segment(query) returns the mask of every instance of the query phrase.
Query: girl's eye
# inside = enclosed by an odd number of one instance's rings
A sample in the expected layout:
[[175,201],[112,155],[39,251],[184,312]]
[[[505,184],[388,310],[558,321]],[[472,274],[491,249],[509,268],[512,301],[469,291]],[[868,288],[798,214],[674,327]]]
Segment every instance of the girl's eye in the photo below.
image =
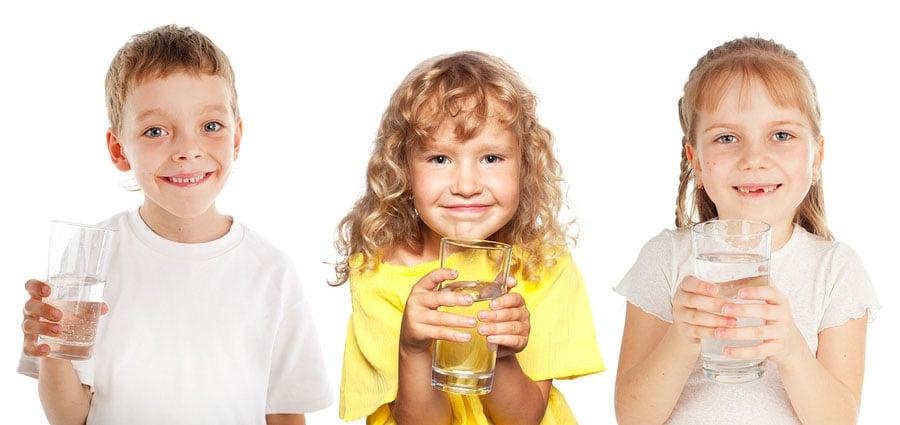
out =
[[724,143],[728,144],[729,143],[733,143],[737,141],[736,137],[732,135],[725,135],[718,137],[715,141],[720,143]]
[[144,135],[154,138],[160,137],[164,136],[168,134],[166,131],[161,128],[157,127],[153,127],[148,129],[144,132]]
[[450,160],[445,156],[441,155],[437,155],[430,158],[429,161],[438,164],[445,164]]
[[503,158],[497,155],[488,155],[482,160],[486,163],[495,163],[499,162],[503,160]]
[[209,132],[215,132],[221,129],[223,126],[221,123],[212,121],[214,122],[205,123],[203,127],[204,131]]
[[793,136],[789,133],[781,131],[777,132],[773,135],[773,139],[776,141],[786,141],[790,140]]

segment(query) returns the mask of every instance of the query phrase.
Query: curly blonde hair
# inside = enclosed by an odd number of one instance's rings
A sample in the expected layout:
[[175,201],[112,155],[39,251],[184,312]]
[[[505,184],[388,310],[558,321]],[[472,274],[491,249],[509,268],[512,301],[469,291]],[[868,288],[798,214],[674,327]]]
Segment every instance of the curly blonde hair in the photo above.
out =
[[[684,92],[678,104],[680,122],[683,133],[678,195],[676,201],[676,228],[687,228],[694,224],[712,219],[718,216],[716,207],[705,191],[697,182],[686,153],[686,144],[696,147],[695,123],[698,111],[715,109],[723,97],[731,79],[739,78],[746,87],[749,80],[755,78],[762,82],[774,102],[779,105],[798,108],[810,120],[813,136],[817,139],[821,137],[821,115],[816,88],[806,67],[794,52],[776,42],[755,37],[743,37],[725,43],[707,52],[692,70],[684,87]],[[834,239],[825,217],[823,184],[820,175],[818,181],[810,189],[795,214],[794,221],[810,232],[827,239]]]
[[[454,120],[457,138],[465,140],[477,134],[489,118],[499,114],[499,121],[516,134],[521,150],[522,159],[519,205],[510,221],[489,238],[516,246],[511,271],[523,271],[526,277],[534,279],[542,267],[552,265],[576,238],[568,233],[572,222],[561,223],[559,212],[565,203],[562,169],[554,154],[554,140],[552,134],[538,123],[536,112],[537,97],[528,89],[515,70],[501,59],[481,52],[468,51],[434,57],[416,66],[394,92],[383,116],[368,165],[366,191],[336,228],[335,246],[341,257],[335,266],[336,280],[328,283],[334,286],[347,282],[351,269],[376,270],[386,248],[400,247],[419,252],[423,245],[422,223],[414,209],[408,163],[408,156],[412,145],[426,142],[445,120]],[[361,253],[363,264],[350,264],[351,257]]]
[[113,59],[108,69],[105,84],[107,109],[111,129],[116,132],[121,131],[121,114],[129,92],[134,86],[152,78],[163,78],[174,72],[185,72],[197,75],[210,75],[224,78],[231,92],[231,101],[232,111],[236,120],[240,121],[234,71],[225,53],[206,36],[190,27],[183,27],[172,24],[158,27],[134,36],[122,46]]

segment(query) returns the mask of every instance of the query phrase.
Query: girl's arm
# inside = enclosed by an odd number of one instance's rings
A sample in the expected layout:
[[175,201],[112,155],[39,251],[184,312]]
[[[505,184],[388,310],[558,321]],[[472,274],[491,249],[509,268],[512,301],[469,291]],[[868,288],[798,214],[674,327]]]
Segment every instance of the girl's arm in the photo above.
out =
[[475,326],[475,319],[438,311],[438,306],[470,305],[475,301],[471,295],[461,295],[450,292],[434,291],[443,280],[453,279],[458,275],[455,271],[447,269],[437,269],[423,276],[412,288],[404,310],[400,332],[398,375],[398,393],[390,407],[393,418],[399,424],[449,424],[452,418],[449,400],[443,392],[432,387],[431,380],[432,354],[430,349],[435,339],[464,342],[470,339],[470,335],[451,328],[471,328]]
[[615,407],[618,424],[661,424],[669,417],[698,358],[700,351],[700,338],[710,338],[715,330],[714,326],[727,327],[735,326],[737,320],[709,313],[711,311],[719,311],[724,302],[714,297],[718,286],[687,276],[680,285],[673,300],[673,323],[668,323],[628,303],[617,372],[615,391]]
[[[519,293],[508,293],[490,302],[491,310],[479,312],[479,318],[486,323],[479,327],[479,333],[487,336],[489,342],[498,344],[498,357],[496,362],[492,392],[482,397],[485,408],[494,424],[539,424],[543,418],[547,407],[552,380],[532,381],[521,368],[515,355],[526,347],[530,331],[530,314],[526,307],[524,299]],[[516,285],[515,279],[511,278],[507,285],[510,289]]]
[[38,389],[41,402],[49,423],[54,425],[71,424],[80,425],[85,424],[91,404],[92,394],[90,387],[81,383],[70,361],[50,358],[43,358],[40,366]]
[[856,424],[861,397],[864,369],[867,316],[849,321],[843,325],[825,329],[819,333],[818,353],[812,353],[795,323],[786,296],[774,286],[741,289],[739,296],[744,299],[763,300],[765,304],[728,305],[725,312],[736,316],[765,318],[765,326],[717,330],[717,336],[729,339],[763,339],[764,343],[751,347],[730,349],[725,353],[740,358],[766,357],[777,364],[786,392],[797,415],[803,424]]

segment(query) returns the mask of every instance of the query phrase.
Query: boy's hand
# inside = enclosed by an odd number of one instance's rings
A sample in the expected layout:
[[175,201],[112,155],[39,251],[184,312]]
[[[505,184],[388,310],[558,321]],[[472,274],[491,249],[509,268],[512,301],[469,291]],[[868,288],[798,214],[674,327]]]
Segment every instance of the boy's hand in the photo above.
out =
[[46,356],[50,351],[49,345],[37,343],[38,335],[59,336],[61,329],[57,322],[62,319],[62,311],[42,302],[42,299],[50,295],[51,289],[46,283],[33,279],[26,282],[25,288],[30,298],[26,301],[23,311],[23,317],[22,328],[24,336],[23,351],[27,356]]
[[412,288],[405,307],[400,332],[400,348],[415,353],[427,352],[431,346],[433,340],[439,339],[451,341],[465,342],[471,339],[469,334],[458,331],[452,328],[473,328],[476,324],[476,319],[437,310],[439,306],[468,306],[474,302],[474,298],[470,295],[435,290],[443,281],[456,278],[458,272],[448,269],[435,269],[421,278]]
[[[24,337],[23,346],[23,353],[29,356],[43,357],[50,353],[50,345],[37,343],[38,335],[59,336],[61,331],[61,326],[58,322],[62,319],[63,315],[62,311],[42,301],[51,294],[51,287],[44,282],[34,279],[26,281],[25,288],[29,295],[29,299],[27,300],[23,309],[23,321],[21,325]],[[103,302],[100,314],[107,314],[108,306]]]
[[[479,321],[486,322],[478,327],[479,334],[486,336],[489,343],[498,344],[498,358],[521,352],[527,345],[530,332],[530,314],[525,304],[524,299],[521,294],[509,292],[490,301],[490,310],[479,311],[478,315]],[[507,281],[507,289],[515,288],[517,281],[511,275]]]
[[720,314],[723,306],[728,303],[724,300],[716,297],[719,287],[715,284],[699,280],[693,276],[686,276],[679,286],[673,299],[673,323],[678,333],[690,343],[699,345],[701,339],[716,338],[716,328],[734,328],[737,324],[737,319],[733,316],[725,316]]

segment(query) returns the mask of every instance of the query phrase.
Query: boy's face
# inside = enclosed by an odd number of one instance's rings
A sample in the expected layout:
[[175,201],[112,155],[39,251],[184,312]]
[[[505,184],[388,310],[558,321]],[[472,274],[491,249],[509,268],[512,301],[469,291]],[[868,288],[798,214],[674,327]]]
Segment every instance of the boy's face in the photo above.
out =
[[234,118],[229,87],[221,77],[204,75],[198,76],[179,72],[160,78],[150,79],[134,86],[123,106],[121,131],[117,133],[110,130],[107,134],[107,143],[112,160],[118,169],[124,171],[131,170],[146,198],[140,212],[147,222],[168,223],[182,219],[207,218],[216,213],[215,201],[226,182],[238,154],[242,132],[242,123]]

